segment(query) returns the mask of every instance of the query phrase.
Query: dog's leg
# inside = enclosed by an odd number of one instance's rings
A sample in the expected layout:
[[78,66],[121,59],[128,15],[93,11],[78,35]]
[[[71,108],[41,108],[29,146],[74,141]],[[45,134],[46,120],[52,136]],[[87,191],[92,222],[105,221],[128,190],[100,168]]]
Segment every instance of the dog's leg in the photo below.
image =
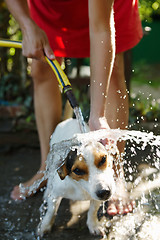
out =
[[91,199],[90,206],[88,213],[87,221],[87,225],[91,234],[98,235],[104,235],[104,229],[97,217],[97,213],[100,206],[100,201],[92,200]]
[[[37,228],[37,234],[42,237],[44,234],[45,233],[50,231],[55,220],[56,215],[61,201],[63,199],[60,197],[56,199],[54,199],[50,197],[48,197],[47,202],[47,210],[45,214],[43,212],[42,215],[45,215],[41,217],[41,220]],[[46,205],[43,210],[41,211],[44,211],[45,212]]]

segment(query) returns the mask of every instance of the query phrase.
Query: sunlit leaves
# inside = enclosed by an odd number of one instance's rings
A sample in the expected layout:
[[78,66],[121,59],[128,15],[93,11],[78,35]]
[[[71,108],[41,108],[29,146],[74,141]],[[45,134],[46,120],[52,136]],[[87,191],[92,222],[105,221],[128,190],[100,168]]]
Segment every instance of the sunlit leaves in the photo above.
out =
[[10,48],[9,54],[12,56],[16,55],[15,54],[15,48]]
[[139,9],[141,20],[152,21],[154,16],[156,15],[160,15],[160,0],[139,0],[140,5]]

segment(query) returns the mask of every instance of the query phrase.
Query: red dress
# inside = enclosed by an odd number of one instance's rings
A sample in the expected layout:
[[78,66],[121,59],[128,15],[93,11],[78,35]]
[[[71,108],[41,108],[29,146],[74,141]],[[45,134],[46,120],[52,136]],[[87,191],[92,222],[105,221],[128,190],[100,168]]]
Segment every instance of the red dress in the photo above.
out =
[[[48,37],[51,46],[56,56],[63,57],[78,58],[89,57],[89,30],[88,7],[88,0],[28,0],[28,2],[32,19],[45,31]],[[114,7],[115,14],[114,15],[115,20],[116,36],[116,53],[122,52],[127,50],[135,46],[139,42],[142,37],[142,30],[141,23],[139,18],[138,9],[138,0],[115,0]]]

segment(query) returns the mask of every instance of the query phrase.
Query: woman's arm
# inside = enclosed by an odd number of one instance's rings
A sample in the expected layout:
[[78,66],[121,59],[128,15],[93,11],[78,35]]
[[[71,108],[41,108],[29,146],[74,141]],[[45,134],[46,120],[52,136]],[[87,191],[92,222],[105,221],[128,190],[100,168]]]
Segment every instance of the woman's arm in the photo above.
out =
[[89,0],[89,10],[90,44],[90,50],[91,84],[91,107],[90,118],[89,123],[91,130],[94,130],[102,128],[108,128],[107,120],[105,118],[105,109],[107,93],[114,62],[115,52],[115,31],[114,27],[113,6],[114,0]]
[[49,44],[48,39],[44,31],[38,27],[36,23],[30,18],[29,8],[28,7],[27,0],[5,0],[7,4],[8,8],[19,24],[22,31],[23,36],[22,47],[22,51],[24,56],[44,60],[44,53],[46,54],[48,58],[53,59],[54,59],[54,55],[52,49],[51,49]]

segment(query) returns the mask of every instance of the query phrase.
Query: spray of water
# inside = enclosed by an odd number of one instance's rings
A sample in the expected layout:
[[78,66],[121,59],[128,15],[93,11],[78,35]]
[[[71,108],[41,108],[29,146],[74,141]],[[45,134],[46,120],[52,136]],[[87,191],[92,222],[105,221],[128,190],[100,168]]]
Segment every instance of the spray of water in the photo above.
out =
[[[148,146],[151,148],[144,160],[148,163],[151,159],[154,167],[145,169],[138,174],[135,179],[129,178],[133,183],[128,182],[128,189],[130,192],[131,197],[137,201],[137,207],[133,214],[128,214],[122,218],[114,217],[113,220],[104,220],[103,225],[108,228],[109,239],[113,239],[113,238],[122,240],[135,239],[149,239],[160,240],[160,233],[158,234],[150,231],[149,225],[153,225],[153,222],[160,230],[160,218],[158,214],[160,207],[160,195],[156,190],[160,185],[160,175],[159,170],[160,166],[159,162],[160,158],[160,136],[157,136],[152,133],[148,133],[139,131],[127,130],[113,129],[105,130],[103,129],[86,133],[84,122],[78,109],[76,113],[80,121],[82,132],[81,134],[75,134],[72,139],[59,142],[52,145],[47,159],[46,170],[43,179],[36,182],[34,184],[29,190],[30,192],[34,192],[42,181],[48,178],[49,174],[53,174],[53,180],[57,170],[63,163],[70,150],[77,149],[81,153],[86,144],[91,141],[93,142],[100,141],[103,139],[108,138],[112,144],[106,146],[107,150],[114,154],[116,151],[118,141],[125,141],[129,142],[130,157],[137,158],[137,150],[146,153]],[[129,161],[127,162],[129,175],[133,175],[136,167],[131,165]],[[150,155],[153,151],[152,159]],[[132,235],[132,239],[128,237]],[[145,238],[142,236],[148,236]],[[55,156],[55,151],[56,153],[56,159]],[[43,216],[43,209],[42,214]]]

